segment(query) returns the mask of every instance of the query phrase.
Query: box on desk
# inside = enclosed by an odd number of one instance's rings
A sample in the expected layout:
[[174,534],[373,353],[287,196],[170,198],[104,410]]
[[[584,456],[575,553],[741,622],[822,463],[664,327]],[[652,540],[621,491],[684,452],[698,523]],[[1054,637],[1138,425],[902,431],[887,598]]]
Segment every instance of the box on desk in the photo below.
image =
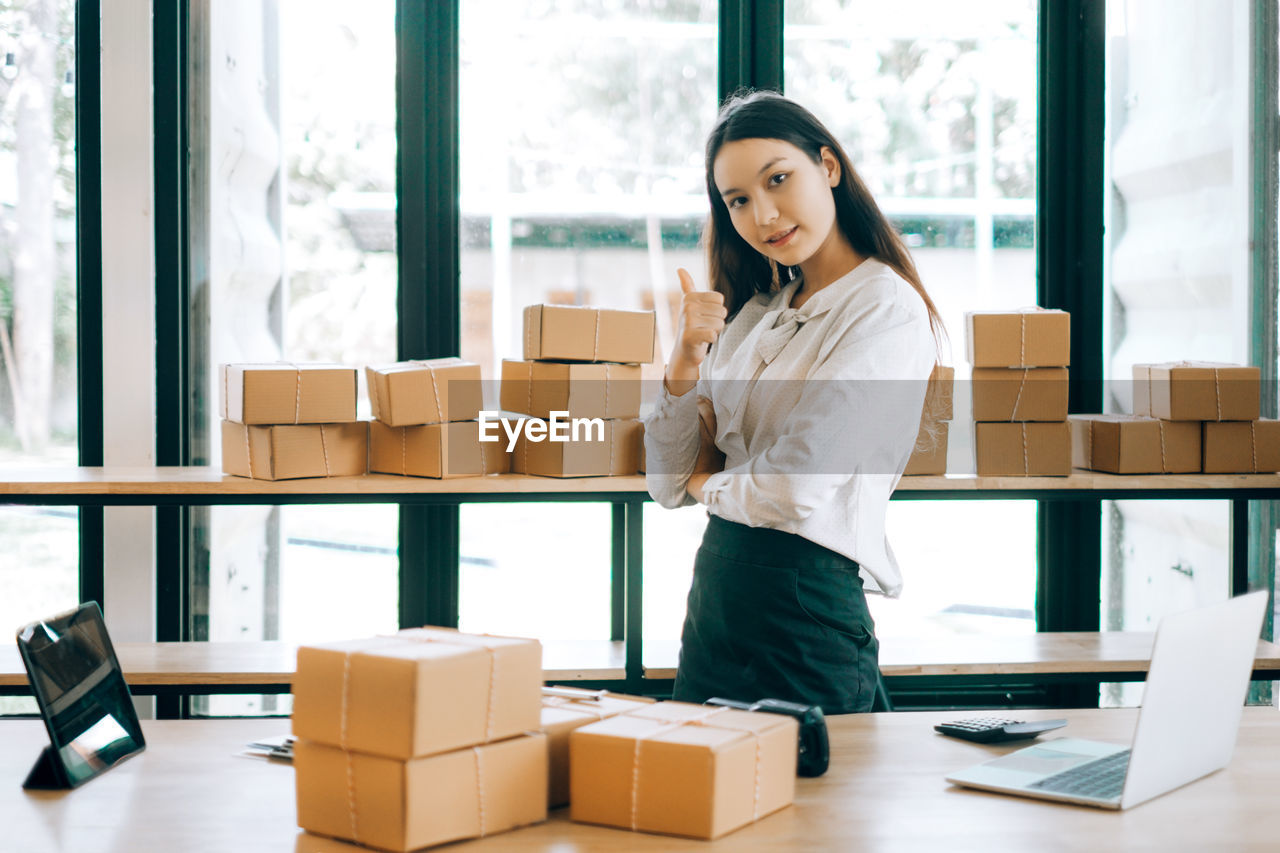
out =
[[1203,448],[1202,467],[1204,473],[1271,473],[1280,472],[1280,420],[1261,419],[1245,422],[1203,422]]
[[1072,452],[1070,425],[1066,422],[1050,422],[986,423],[980,422],[974,424],[976,468],[977,476],[1070,476]]
[[346,423],[286,425],[248,425],[224,420],[221,427],[222,473],[264,480],[277,480],[314,477],[363,475],[367,472],[368,424],[362,421]]
[[570,735],[570,807],[572,820],[627,829],[708,839],[717,838],[791,804],[794,800],[798,731],[795,718],[672,702],[664,702],[576,729]]
[[[564,441],[545,439],[538,441],[531,440],[523,426],[511,456],[511,472],[554,477],[615,476],[634,475],[639,467],[639,454],[641,439],[641,422],[637,419],[596,421],[603,426],[586,424],[575,439]],[[531,419],[543,426],[538,429],[545,436],[551,422]]]
[[478,417],[482,404],[481,368],[478,364],[454,357],[402,362],[365,368],[373,417],[389,426],[397,427],[472,420]]
[[1260,410],[1260,368],[1218,363],[1184,361],[1155,364],[1137,364],[1133,366],[1134,388],[1134,413],[1169,420],[1210,421],[1246,421],[1258,419]]
[[973,367],[985,368],[1038,367],[1070,367],[1070,315],[1065,311],[1036,308],[1026,308],[1011,311],[989,312],[970,312],[966,314],[966,340],[968,360]]
[[306,364],[271,363],[267,364],[220,364],[220,414],[223,419],[243,424],[263,425],[274,424],[307,424],[352,422],[356,420],[357,373],[354,368],[335,364]]
[[1072,435],[1072,465],[1076,467],[1118,474],[1193,473],[1201,469],[1201,431],[1199,422],[1167,421],[1136,415],[1112,414],[1070,415]]
[[500,407],[506,411],[525,414],[542,419],[549,419],[551,411],[566,411],[576,417],[595,417],[611,419],[626,419],[638,417],[641,403],[641,369],[639,365],[627,364],[503,360],[500,389]]
[[307,831],[389,851],[409,851],[457,840],[486,836],[546,819],[547,752],[546,737],[535,733],[417,759],[401,760],[353,752],[303,739],[294,742],[294,757],[298,825]]
[[391,427],[375,420],[370,425],[369,470],[373,472],[436,478],[472,477],[498,473],[507,473],[510,469],[510,456],[505,450],[505,438],[495,442],[481,442],[478,421],[453,422],[415,426]]
[[946,421],[930,423],[922,423],[914,448],[903,474],[905,476],[928,475],[941,475],[946,473],[949,426]]
[[573,730],[597,721],[642,708],[655,702],[652,698],[608,693],[600,695],[592,691],[582,691],[595,697],[577,699],[560,696],[542,696],[541,731],[547,736],[548,758],[548,806],[553,808],[568,804],[570,797],[569,783],[570,761],[570,735]]
[[623,310],[586,307],[538,304],[525,307],[523,315],[523,359],[629,363],[640,364],[652,362],[654,357],[656,316],[653,311]]
[[972,372],[972,414],[975,421],[1002,421],[1009,422],[1066,420],[1068,409],[1068,370],[1064,368],[974,368]]
[[512,736],[539,728],[542,674],[541,645],[535,640],[467,634],[445,628],[420,628],[380,637],[299,647],[297,655],[292,728],[297,737],[363,753],[405,760]]

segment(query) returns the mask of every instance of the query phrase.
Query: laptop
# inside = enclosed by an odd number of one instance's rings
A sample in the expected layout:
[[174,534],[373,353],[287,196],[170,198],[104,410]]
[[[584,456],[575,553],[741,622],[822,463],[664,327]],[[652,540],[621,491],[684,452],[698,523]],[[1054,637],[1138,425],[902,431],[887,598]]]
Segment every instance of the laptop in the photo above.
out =
[[1227,766],[1233,752],[1268,598],[1265,590],[1233,598],[1223,603],[1166,617],[1159,624],[1133,742],[1128,746],[1070,738],[1051,739],[949,775],[946,780],[961,786],[1117,810],[1130,808]]

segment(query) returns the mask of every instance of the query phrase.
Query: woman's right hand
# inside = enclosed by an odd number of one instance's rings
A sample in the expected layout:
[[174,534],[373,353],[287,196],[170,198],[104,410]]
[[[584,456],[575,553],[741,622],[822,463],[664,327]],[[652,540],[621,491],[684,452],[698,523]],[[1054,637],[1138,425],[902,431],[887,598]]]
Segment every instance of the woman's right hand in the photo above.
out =
[[668,391],[675,396],[681,396],[695,386],[699,376],[699,368],[709,349],[725,326],[727,315],[723,294],[715,291],[697,291],[692,278],[687,269],[679,268],[678,272],[682,293],[682,299],[675,344],[665,372],[665,381]]

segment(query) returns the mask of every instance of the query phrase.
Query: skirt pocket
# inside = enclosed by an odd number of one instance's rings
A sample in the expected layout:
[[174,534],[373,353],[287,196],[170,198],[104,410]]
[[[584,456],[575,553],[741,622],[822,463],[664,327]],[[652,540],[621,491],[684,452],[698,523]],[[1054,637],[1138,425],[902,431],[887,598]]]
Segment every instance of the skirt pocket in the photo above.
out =
[[874,623],[868,610],[861,580],[854,571],[838,569],[806,569],[794,573],[794,599],[799,609],[813,623],[853,643],[859,648],[865,648],[874,637]]

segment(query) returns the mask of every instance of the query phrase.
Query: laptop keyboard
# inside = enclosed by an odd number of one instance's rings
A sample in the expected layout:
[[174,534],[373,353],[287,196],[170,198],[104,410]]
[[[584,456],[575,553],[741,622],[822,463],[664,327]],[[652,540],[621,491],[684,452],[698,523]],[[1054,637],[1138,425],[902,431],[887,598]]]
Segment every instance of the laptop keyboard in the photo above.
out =
[[1029,788],[1075,796],[1108,799],[1118,797],[1122,791],[1130,754],[1129,749],[1100,759],[1076,766],[1028,785]]

